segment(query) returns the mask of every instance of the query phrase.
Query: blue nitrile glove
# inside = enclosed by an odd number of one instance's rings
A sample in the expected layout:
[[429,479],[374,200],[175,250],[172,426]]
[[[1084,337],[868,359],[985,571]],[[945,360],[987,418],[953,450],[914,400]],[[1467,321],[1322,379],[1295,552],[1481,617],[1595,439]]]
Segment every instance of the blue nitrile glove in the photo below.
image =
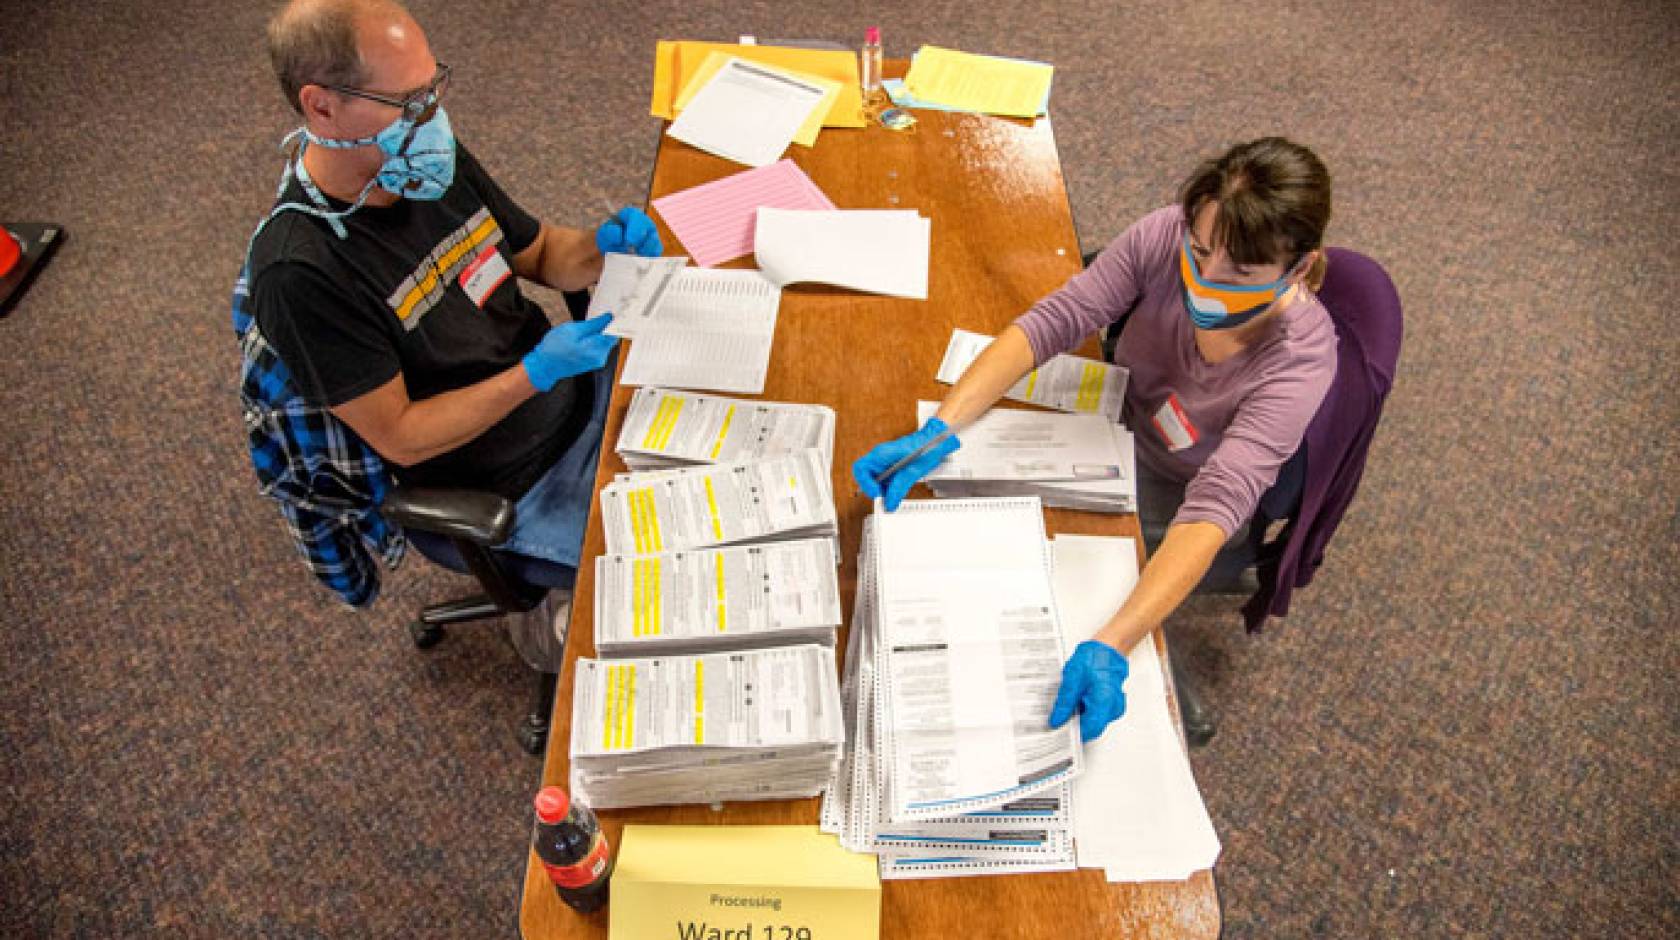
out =
[[641,209],[634,207],[625,207],[597,228],[595,235],[596,244],[601,253],[624,253],[650,257],[661,256],[663,249],[655,224]]
[[618,341],[618,337],[603,335],[603,331],[612,320],[612,313],[606,314],[582,321],[561,323],[552,327],[539,344],[524,357],[523,363],[532,385],[542,392],[550,391],[559,380],[603,367]]
[[1125,698],[1121,687],[1129,672],[1127,661],[1114,647],[1100,641],[1088,640],[1080,644],[1064,666],[1061,682],[1049,720],[1050,728],[1059,728],[1071,718],[1077,708],[1080,714],[1081,740],[1088,742],[1099,737],[1109,723],[1123,715],[1125,710]]
[[871,499],[884,496],[886,510],[894,511],[913,486],[935,468],[943,459],[962,445],[954,434],[892,475],[884,484],[876,478],[898,461],[913,452],[922,445],[947,430],[947,425],[938,418],[930,418],[918,432],[880,444],[852,464],[853,475],[863,493]]

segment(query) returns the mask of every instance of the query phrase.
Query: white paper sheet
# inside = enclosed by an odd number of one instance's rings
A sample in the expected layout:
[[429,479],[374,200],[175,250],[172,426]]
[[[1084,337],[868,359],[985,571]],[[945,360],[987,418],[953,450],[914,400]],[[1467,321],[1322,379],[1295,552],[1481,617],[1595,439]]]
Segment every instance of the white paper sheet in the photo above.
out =
[[628,386],[650,385],[756,394],[762,392],[771,352],[781,290],[755,271],[685,268],[664,292],[655,320],[637,331],[620,380]]
[[611,312],[615,318],[605,331],[608,335],[630,338],[637,335],[641,327],[655,316],[664,293],[687,265],[687,258],[678,256],[649,258],[610,252],[605,257],[602,275],[592,293],[587,315],[592,318],[603,312]]
[[[1127,701],[1126,714],[1109,725],[1100,738],[1085,745],[1085,773],[1073,783],[1076,850],[1080,866],[1104,868],[1110,881],[1182,880],[1198,870],[1211,868],[1221,848],[1201,799],[1168,707],[1163,669],[1152,638],[1147,637],[1128,653],[1129,676],[1123,687]],[[1063,535],[1053,540],[1058,600],[1065,640],[1070,649],[1095,633],[1127,598],[1137,579],[1136,547],[1131,539]]]
[[762,208],[758,212],[754,255],[763,274],[774,283],[816,282],[886,295],[922,300],[927,299],[931,221],[912,210],[857,210],[811,211]]
[[732,56],[671,124],[667,134],[707,152],[754,167],[766,166],[779,159],[812,111],[822,103],[826,92],[823,87]]

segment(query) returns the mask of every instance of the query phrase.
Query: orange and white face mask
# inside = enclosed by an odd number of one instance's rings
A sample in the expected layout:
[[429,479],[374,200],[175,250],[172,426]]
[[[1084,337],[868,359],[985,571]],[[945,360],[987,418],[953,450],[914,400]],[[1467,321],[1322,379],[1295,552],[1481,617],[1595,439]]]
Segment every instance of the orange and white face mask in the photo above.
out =
[[1276,281],[1260,285],[1234,285],[1217,283],[1203,279],[1193,255],[1189,233],[1183,237],[1180,262],[1183,298],[1187,314],[1196,327],[1206,330],[1230,329],[1243,325],[1268,310],[1290,287],[1289,280],[1304,259],[1300,259]]

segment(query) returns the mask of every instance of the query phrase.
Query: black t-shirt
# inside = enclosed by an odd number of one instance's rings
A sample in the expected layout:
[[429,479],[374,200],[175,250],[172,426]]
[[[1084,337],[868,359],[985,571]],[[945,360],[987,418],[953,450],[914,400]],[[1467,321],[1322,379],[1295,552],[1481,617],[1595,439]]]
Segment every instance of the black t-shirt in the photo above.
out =
[[[487,379],[518,363],[544,336],[550,325],[542,309],[519,290],[511,259],[537,239],[541,224],[512,201],[462,145],[458,144],[455,181],[438,201],[400,199],[388,207],[364,206],[342,220],[348,237],[340,240],[326,221],[298,210],[279,213],[259,234],[250,249],[251,310],[262,332],[291,371],[301,394],[314,405],[333,408],[383,386],[401,372],[410,400],[420,400]],[[483,434],[454,450],[392,473],[405,483],[474,487],[518,498],[569,444],[569,419],[578,410],[579,382],[570,378],[525,402]],[[277,201],[313,205],[295,176]],[[334,211],[348,205],[328,199]]]

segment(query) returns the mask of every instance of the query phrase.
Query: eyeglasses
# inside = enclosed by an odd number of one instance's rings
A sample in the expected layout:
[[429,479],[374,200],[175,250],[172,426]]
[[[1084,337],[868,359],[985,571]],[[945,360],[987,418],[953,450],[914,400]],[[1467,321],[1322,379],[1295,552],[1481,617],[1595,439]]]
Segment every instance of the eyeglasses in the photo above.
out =
[[328,84],[321,86],[335,92],[376,102],[401,110],[403,119],[416,126],[426,123],[435,113],[443,96],[449,87],[452,71],[451,67],[440,62],[433,78],[425,88],[399,98],[349,87]]

